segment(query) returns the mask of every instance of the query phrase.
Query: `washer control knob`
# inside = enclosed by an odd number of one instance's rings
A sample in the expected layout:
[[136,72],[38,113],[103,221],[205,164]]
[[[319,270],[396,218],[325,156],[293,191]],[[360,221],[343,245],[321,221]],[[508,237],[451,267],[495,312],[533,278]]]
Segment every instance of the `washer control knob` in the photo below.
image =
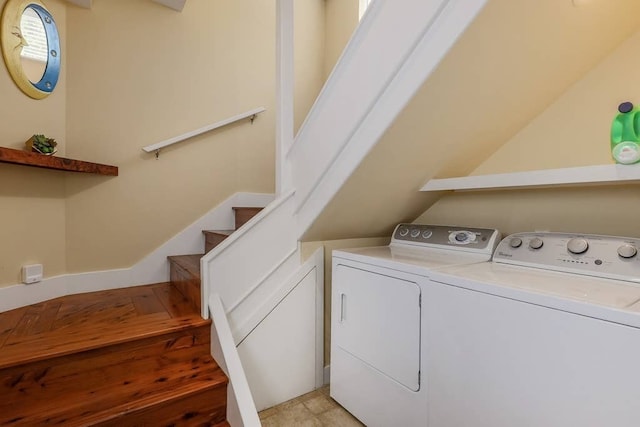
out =
[[574,254],[581,254],[587,251],[589,247],[588,241],[583,238],[571,238],[567,244],[568,251]]
[[634,245],[628,244],[623,244],[622,246],[618,247],[617,252],[620,257],[625,258],[630,258],[634,257],[637,253],[637,249]]
[[415,238],[419,236],[420,234],[420,230],[418,229],[412,229],[410,234],[412,238]]
[[406,227],[403,226],[398,229],[398,233],[401,237],[405,237],[409,233],[409,229]]
[[433,234],[434,233],[430,230],[426,230],[422,232],[422,237],[423,239],[427,239],[431,237]]
[[529,247],[536,250],[541,248],[542,247],[544,243],[543,240],[537,237],[534,238],[529,241]]
[[521,238],[517,237],[515,237],[510,239],[509,244],[511,248],[519,248],[522,244],[523,243]]
[[463,232],[459,232],[455,234],[455,240],[458,242],[463,242],[467,241],[468,237],[467,233]]

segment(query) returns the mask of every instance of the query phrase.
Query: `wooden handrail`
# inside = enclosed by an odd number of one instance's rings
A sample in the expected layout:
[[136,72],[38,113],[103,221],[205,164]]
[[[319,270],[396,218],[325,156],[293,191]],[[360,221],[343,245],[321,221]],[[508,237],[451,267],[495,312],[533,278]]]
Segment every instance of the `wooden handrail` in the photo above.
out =
[[253,122],[257,114],[258,114],[267,110],[263,107],[254,109],[203,127],[195,130],[157,143],[143,147],[143,151],[150,153],[151,152],[155,152],[157,158],[161,149],[199,135],[213,130],[247,118]]

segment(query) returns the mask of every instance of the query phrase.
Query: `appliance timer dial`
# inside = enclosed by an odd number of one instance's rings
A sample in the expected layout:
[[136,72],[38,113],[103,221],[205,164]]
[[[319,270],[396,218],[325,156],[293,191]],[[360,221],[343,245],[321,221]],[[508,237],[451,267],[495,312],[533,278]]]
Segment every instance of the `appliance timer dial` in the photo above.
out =
[[637,253],[637,248],[634,246],[630,244],[625,244],[619,247],[618,246],[617,252],[620,257],[625,258],[630,258],[634,257]]
[[462,232],[455,234],[455,240],[459,242],[464,242],[468,239],[468,235],[466,233]]
[[513,237],[515,238],[510,239],[509,243],[510,247],[515,248],[519,248],[522,244],[522,239],[518,237]]
[[583,238],[571,238],[567,244],[567,250],[574,254],[581,254],[587,251],[589,247],[588,241]]
[[544,244],[543,240],[537,237],[534,238],[529,241],[529,247],[532,249],[540,249],[543,245]]

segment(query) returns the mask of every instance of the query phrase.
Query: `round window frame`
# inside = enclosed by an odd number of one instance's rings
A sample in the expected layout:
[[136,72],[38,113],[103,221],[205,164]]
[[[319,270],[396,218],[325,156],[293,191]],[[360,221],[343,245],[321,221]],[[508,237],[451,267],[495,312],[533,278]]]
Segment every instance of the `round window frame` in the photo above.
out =
[[[61,58],[59,33],[52,15],[42,3],[36,0],[8,0],[4,7],[0,21],[0,43],[5,64],[14,82],[22,92],[34,99],[43,99],[50,95],[56,87],[60,73]],[[23,12],[28,8],[32,8],[42,21],[46,33],[48,50],[47,63],[42,78],[36,84],[30,81],[23,69],[20,56],[23,37],[20,28],[20,24]]]

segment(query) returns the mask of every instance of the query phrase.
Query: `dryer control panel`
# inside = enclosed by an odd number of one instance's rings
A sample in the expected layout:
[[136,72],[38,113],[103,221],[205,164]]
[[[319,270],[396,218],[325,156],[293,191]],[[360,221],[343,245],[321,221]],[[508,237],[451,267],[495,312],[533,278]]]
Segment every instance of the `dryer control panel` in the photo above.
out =
[[508,236],[500,242],[493,256],[493,262],[538,268],[636,282],[640,283],[640,256],[637,251],[640,246],[640,239],[623,237],[598,235],[542,232],[533,232],[529,233],[518,233]]
[[392,236],[391,246],[404,246],[446,249],[453,249],[468,252],[488,253],[490,256],[501,238],[498,230],[492,229],[465,227],[419,224],[406,223],[402,223],[397,225]]

